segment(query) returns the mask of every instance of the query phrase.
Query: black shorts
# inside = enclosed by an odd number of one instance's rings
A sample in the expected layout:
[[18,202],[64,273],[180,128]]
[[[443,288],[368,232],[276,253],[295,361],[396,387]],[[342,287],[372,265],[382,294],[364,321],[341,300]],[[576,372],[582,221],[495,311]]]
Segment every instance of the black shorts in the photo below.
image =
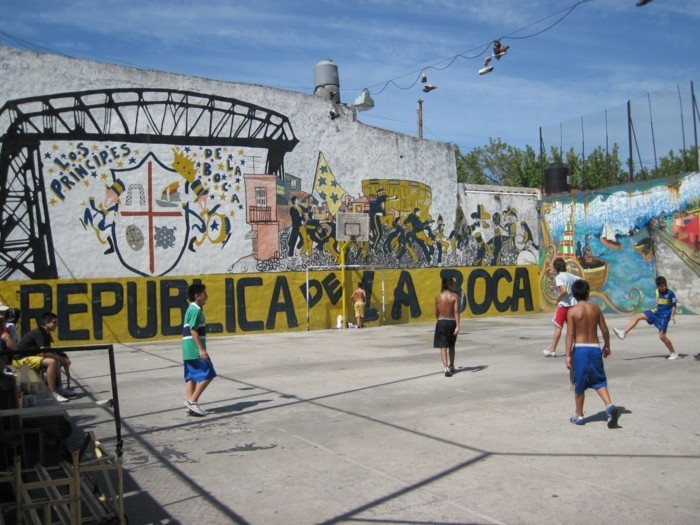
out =
[[455,319],[439,319],[436,323],[434,338],[434,348],[447,348],[454,347],[456,342],[457,337],[454,333],[457,324]]

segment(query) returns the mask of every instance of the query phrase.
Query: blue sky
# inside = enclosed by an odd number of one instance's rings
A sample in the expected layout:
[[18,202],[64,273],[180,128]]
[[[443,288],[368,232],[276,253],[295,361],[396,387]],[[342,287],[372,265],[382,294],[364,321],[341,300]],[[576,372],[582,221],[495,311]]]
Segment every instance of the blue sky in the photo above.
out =
[[[690,82],[700,80],[700,0],[657,0],[638,8],[635,0],[321,0],[309,1],[163,0],[19,0],[0,2],[0,44],[80,58],[235,82],[255,84],[313,94],[313,67],[322,59],[332,59],[339,67],[342,102],[352,103],[364,87],[371,91],[376,107],[359,115],[361,122],[412,135],[417,133],[417,100],[423,99],[423,137],[458,144],[464,153],[497,137],[516,147],[539,146],[539,128],[544,127],[547,145],[579,144],[582,115],[595,115],[586,119],[586,149],[601,141],[599,117],[608,109],[612,124],[614,114],[623,119],[626,100],[637,100],[636,113],[647,106],[647,93],[662,92],[663,105],[653,98],[653,123],[660,153],[682,147],[680,118],[692,143],[693,112],[677,115],[680,97],[688,104]],[[490,73],[481,77],[477,74],[497,37],[511,48]],[[438,89],[423,94],[419,77],[422,70]],[[654,134],[635,122],[640,136]]]

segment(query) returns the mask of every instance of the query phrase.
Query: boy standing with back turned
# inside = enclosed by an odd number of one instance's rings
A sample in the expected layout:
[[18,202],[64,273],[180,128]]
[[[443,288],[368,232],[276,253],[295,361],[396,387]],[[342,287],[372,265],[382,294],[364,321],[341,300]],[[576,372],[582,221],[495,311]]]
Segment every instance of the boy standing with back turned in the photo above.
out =
[[[576,305],[568,309],[567,314],[566,353],[566,366],[568,370],[573,370],[576,414],[570,418],[571,423],[578,425],[584,425],[583,409],[586,389],[591,388],[595,390],[606,405],[606,411],[608,418],[608,428],[616,428],[620,410],[611,401],[607,386],[607,380],[602,359],[607,357],[611,354],[610,345],[610,334],[603,315],[599,307],[588,302],[590,288],[588,282],[584,280],[578,280],[572,284],[572,295],[577,301]],[[597,331],[599,327],[603,337],[603,346],[601,350]]]

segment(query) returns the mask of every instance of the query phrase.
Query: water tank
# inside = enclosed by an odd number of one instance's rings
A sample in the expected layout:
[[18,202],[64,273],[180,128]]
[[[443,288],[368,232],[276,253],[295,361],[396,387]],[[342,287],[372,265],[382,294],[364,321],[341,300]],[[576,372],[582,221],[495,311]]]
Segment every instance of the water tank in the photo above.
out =
[[314,92],[317,95],[332,101],[336,103],[340,103],[340,86],[338,68],[336,64],[331,59],[325,59],[318,62],[314,68],[314,83],[315,87]]
[[550,163],[544,172],[544,191],[547,195],[552,194],[568,192],[570,191],[569,182],[570,173],[568,165],[561,163]]

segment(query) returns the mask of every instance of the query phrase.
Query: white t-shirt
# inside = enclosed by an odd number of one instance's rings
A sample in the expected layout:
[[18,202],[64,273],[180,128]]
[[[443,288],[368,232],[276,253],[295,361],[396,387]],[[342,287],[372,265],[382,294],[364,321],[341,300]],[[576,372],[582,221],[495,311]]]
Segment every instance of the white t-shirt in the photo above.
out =
[[573,283],[580,278],[567,272],[559,272],[555,278],[555,283],[559,292],[559,286],[565,286],[567,294],[557,303],[557,306],[569,307],[574,305],[578,302],[573,297],[571,292]]

